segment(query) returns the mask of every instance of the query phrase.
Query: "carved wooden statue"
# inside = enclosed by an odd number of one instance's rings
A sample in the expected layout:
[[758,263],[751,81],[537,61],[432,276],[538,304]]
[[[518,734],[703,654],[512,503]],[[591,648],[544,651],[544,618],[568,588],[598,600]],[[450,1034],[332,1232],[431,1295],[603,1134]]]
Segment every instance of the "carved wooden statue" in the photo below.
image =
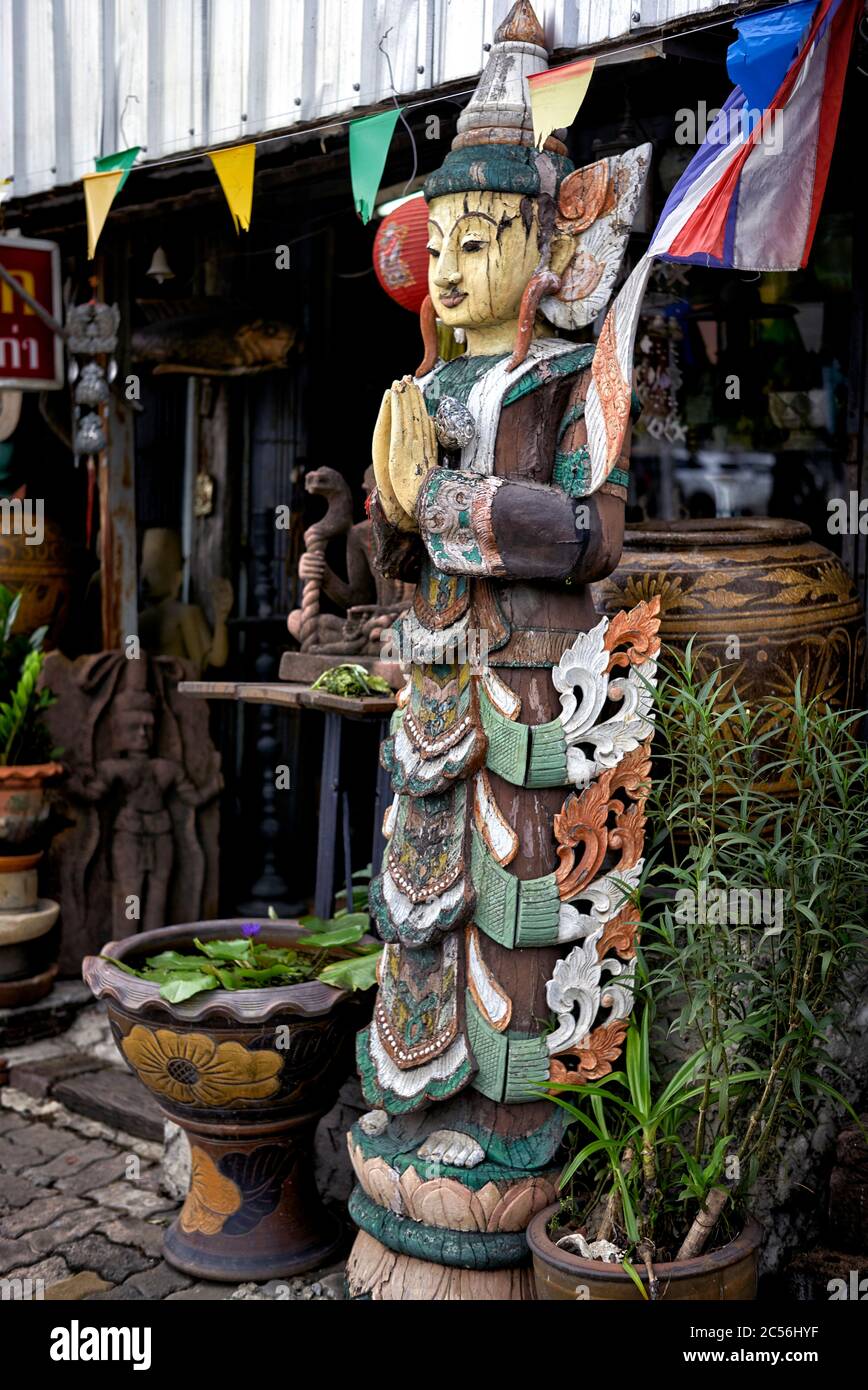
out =
[[[630,390],[611,366],[613,343],[585,346],[553,336],[545,321],[569,329],[591,322],[607,302],[646,170],[648,147],[574,172],[558,139],[536,151],[524,78],[548,65],[542,32],[530,5],[522,0],[499,29],[477,94],[463,114],[451,154],[428,180],[431,294],[422,314],[427,356],[416,376],[394,383],[384,396],[372,447],[377,485],[371,512],[383,573],[418,582],[402,635],[413,662],[382,756],[396,795],[386,818],[387,851],[371,892],[373,917],[386,944],[373,1023],[359,1036],[358,1062],[369,1111],[348,1140],[359,1183],[350,1202],[359,1233],[348,1267],[352,1294],[377,1298],[531,1298],[524,1231],[533,1213],[555,1197],[564,1115],[539,1089],[573,1071],[591,1080],[611,1071],[627,1030],[638,915],[627,891],[639,881],[649,757],[657,620],[653,604],[598,620],[587,586],[615,568],[622,548]],[[436,360],[435,318],[466,334],[467,353],[447,363]],[[600,431],[585,421],[585,402],[592,382],[602,402]],[[474,631],[488,660],[471,669],[464,654]]]
[[168,658],[128,660],[122,652],[108,652],[71,661],[54,652],[45,663],[45,680],[60,698],[47,714],[53,737],[71,771],[61,790],[64,813],[73,824],[52,842],[50,869],[62,907],[62,972],[77,973],[83,956],[99,950],[103,942],[173,923],[216,914],[219,757],[209,737],[207,705],[177,695],[178,681],[192,677],[190,666]]
[[214,628],[212,632],[199,605],[182,602],[179,597],[183,575],[180,539],[175,531],[164,528],[148,528],[143,537],[141,576],[146,603],[139,613],[139,633],[143,648],[153,655],[171,656],[192,662],[198,677],[209,667],[218,668],[225,666],[228,658],[228,633],[226,620],[232,608],[234,597],[231,583],[226,578],[218,578],[213,582],[211,595],[214,614]]
[[[299,562],[299,577],[304,583],[301,607],[288,615],[287,627],[305,652],[328,654],[381,654],[382,635],[412,602],[413,586],[383,574],[373,563],[371,552],[372,524],[369,519],[352,525],[352,496],[346,480],[334,469],[324,467],[312,471],[305,479],[306,491],[327,498],[326,516],[305,531],[305,550]],[[346,534],[345,581],[328,564],[324,555],[329,539]],[[320,593],[346,611],[346,618],[320,612]],[[371,466],[364,475],[364,493],[369,497],[376,484]]]

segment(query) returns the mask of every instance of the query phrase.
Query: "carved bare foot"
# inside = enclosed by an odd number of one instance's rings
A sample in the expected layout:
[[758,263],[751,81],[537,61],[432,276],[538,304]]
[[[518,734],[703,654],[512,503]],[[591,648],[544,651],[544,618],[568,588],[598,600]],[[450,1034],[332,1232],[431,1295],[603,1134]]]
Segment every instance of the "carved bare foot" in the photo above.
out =
[[434,1160],[450,1166],[474,1168],[486,1157],[484,1151],[475,1139],[458,1131],[445,1129],[433,1131],[416,1152],[420,1158]]
[[381,1135],[388,1126],[388,1113],[382,1109],[374,1109],[361,1116],[359,1122],[360,1129],[371,1138]]

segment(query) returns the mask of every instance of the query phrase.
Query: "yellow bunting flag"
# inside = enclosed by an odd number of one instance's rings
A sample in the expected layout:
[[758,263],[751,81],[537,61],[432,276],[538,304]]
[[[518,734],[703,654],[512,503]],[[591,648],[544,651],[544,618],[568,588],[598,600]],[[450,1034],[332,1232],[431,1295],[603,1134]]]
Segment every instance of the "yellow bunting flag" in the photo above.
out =
[[534,130],[534,137],[537,148],[541,148],[554,130],[570,126],[585,98],[594,68],[594,59],[584,59],[528,77]]
[[114,170],[83,175],[83,179],[88,235],[88,260],[94,260],[97,243],[113,201],[124,176],[124,170]]
[[255,146],[253,143],[209,153],[221,184],[238,232],[249,229],[251,220],[255,156]]

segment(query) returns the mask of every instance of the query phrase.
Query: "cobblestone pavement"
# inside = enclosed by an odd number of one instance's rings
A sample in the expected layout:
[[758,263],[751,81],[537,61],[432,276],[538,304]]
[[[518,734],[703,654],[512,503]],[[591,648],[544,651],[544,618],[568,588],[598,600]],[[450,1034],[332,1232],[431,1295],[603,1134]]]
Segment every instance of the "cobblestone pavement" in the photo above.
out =
[[177,1203],[160,1190],[161,1144],[128,1135],[72,1112],[54,1100],[40,1100],[10,1086],[0,1087],[0,1298],[39,1298],[62,1300],[342,1299],[344,1274],[340,1265],[289,1280],[236,1286],[197,1281],[176,1271],[161,1257],[163,1231],[176,1214]]

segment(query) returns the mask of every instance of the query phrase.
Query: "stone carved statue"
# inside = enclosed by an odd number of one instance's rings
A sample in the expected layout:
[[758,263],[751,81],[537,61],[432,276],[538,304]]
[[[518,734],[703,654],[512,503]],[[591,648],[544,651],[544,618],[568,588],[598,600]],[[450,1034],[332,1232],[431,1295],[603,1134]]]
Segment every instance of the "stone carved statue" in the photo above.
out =
[[[348,1268],[352,1295],[385,1298],[531,1298],[524,1230],[535,1211],[555,1198],[564,1115],[538,1088],[573,1071],[591,1080],[610,1072],[627,1033],[638,916],[628,893],[640,876],[651,733],[649,689],[658,649],[656,602],[598,620],[587,586],[615,569],[621,552],[631,393],[612,364],[613,342],[584,347],[553,336],[545,321],[567,329],[591,322],[608,299],[646,170],[648,147],[575,171],[557,138],[535,150],[525,78],[548,64],[542,31],[527,0],[520,0],[497,33],[487,68],[443,167],[428,178],[430,297],[421,315],[427,355],[415,378],[395,382],[384,395],[372,445],[377,488],[370,508],[379,565],[385,574],[418,582],[413,605],[403,621],[403,649],[412,653],[410,675],[381,755],[396,795],[384,821],[388,842],[381,872],[371,885],[372,915],[385,945],[373,1022],[358,1038],[358,1063],[369,1111],[349,1133],[349,1148],[359,1182],[349,1207],[360,1229]],[[447,363],[436,359],[436,319],[466,334],[467,353]],[[473,631],[485,633],[486,662],[472,669],[462,654]],[[592,382],[600,401],[601,430],[584,417]]]
[[97,951],[105,941],[181,921],[216,915],[217,903],[217,795],[222,784],[217,753],[209,739],[207,706],[177,694],[178,681],[192,677],[190,666],[168,658],[127,659],[122,652],[109,652],[71,662],[56,652],[46,660],[45,679],[59,697],[46,716],[71,773],[63,785],[64,812],[72,824],[52,841],[50,868],[61,900],[63,917],[62,970],[77,974],[82,956]]
[[228,634],[226,622],[234,601],[232,584],[224,578],[217,578],[211,587],[215,625],[212,633],[200,606],[182,602],[179,597],[183,575],[180,539],[175,531],[164,528],[148,528],[143,537],[141,576],[146,603],[139,613],[139,634],[143,648],[150,653],[175,657],[191,662],[200,677],[207,667],[222,668],[228,660]]
[[[371,555],[372,525],[370,519],[352,524],[352,496],[346,480],[334,469],[324,467],[311,471],[305,479],[306,491],[327,498],[326,516],[305,531],[305,551],[299,562],[299,577],[304,583],[301,607],[288,615],[287,628],[305,652],[328,654],[381,654],[383,634],[412,601],[413,586],[385,575],[376,568]],[[345,581],[326,562],[325,552],[329,539],[346,534]],[[347,613],[345,618],[319,612],[321,592]],[[365,471],[363,487],[367,499],[376,485],[372,466]]]

